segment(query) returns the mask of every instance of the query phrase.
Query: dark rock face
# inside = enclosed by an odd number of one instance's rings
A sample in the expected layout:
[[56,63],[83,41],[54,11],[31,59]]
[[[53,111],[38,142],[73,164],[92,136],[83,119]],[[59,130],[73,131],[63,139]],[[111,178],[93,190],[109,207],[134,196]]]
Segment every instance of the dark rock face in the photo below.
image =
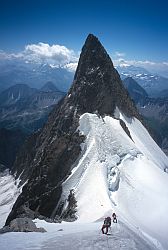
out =
[[131,136],[130,132],[124,121],[120,119],[120,124],[123,129],[130,138],[132,140],[133,140]]
[[77,202],[75,198],[75,192],[74,194],[73,190],[74,189],[70,190],[70,193],[67,200],[68,201],[68,205],[66,209],[63,211],[62,218],[65,219],[70,222],[74,221],[78,218],[76,217],[77,207]]
[[[27,150],[23,150],[24,154],[17,158],[14,169],[16,172],[19,167],[19,171],[24,170],[21,176],[24,180],[28,179],[28,183],[24,186],[21,194],[18,198],[7,220],[7,224],[16,217],[19,217],[19,209],[23,204],[27,204],[31,210],[36,211],[42,215],[50,217],[58,202],[59,201],[62,189],[61,184],[70,173],[72,164],[76,161],[81,151],[80,145],[83,141],[84,137],[79,135],[79,132],[76,131],[78,124],[77,114],[74,114],[75,108],[70,108],[68,101],[61,101],[50,116],[48,122],[36,139],[32,137],[32,145],[29,140],[29,145],[24,148],[32,148],[31,153]],[[25,156],[27,160],[25,162]]]
[[37,149],[36,144],[37,137],[39,136],[39,132],[36,132],[26,139],[25,143],[24,144],[21,148],[17,155],[13,166],[11,172],[12,170],[12,174],[16,174],[16,178],[18,178],[22,173],[22,176],[20,184],[21,185],[24,183],[31,174],[32,168],[30,167],[33,162],[36,152]]
[[[35,211],[44,216],[49,217],[54,213],[55,216],[61,214],[61,207],[58,206],[62,190],[62,183],[69,175],[74,165],[78,162],[81,151],[80,144],[85,140],[84,136],[80,135],[77,129],[79,125],[79,116],[86,112],[95,112],[102,116],[106,114],[113,116],[116,106],[124,113],[130,117],[134,116],[140,118],[137,110],[130,98],[120,79],[119,75],[114,68],[111,60],[107,53],[97,38],[93,35],[89,35],[82,50],[73,84],[65,98],[60,101],[50,115],[47,123],[39,134],[33,138],[24,146],[23,153],[17,157],[13,172],[18,173],[17,176],[21,173],[21,178],[28,181],[13,207],[13,208],[6,222],[7,226],[14,218],[19,217],[19,208],[26,204],[31,210]],[[28,148],[32,148],[29,153]],[[65,212],[69,215],[68,211]]]
[[[3,169],[2,167],[2,171],[4,168],[9,168],[10,169],[12,167],[16,157],[16,155],[19,151],[20,148],[24,142],[27,136],[26,134],[19,130],[11,131],[4,128],[0,129],[0,164],[4,165],[4,167]],[[1,168],[0,167],[0,172],[1,170]]]
[[120,77],[118,73],[113,66],[113,64],[109,56],[97,38],[93,35],[89,35],[82,50],[77,69],[75,75],[73,84],[69,92],[72,93],[71,99],[81,113],[90,112],[92,113],[96,111],[101,115],[108,114],[112,116],[117,105],[126,115],[131,116],[139,117],[138,113],[135,107],[129,97],[128,93],[123,86]]

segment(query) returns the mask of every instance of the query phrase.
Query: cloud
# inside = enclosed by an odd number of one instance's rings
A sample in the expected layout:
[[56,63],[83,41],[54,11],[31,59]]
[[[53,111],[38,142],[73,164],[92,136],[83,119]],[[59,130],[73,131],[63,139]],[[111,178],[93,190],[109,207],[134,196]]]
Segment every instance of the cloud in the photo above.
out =
[[[61,67],[66,69],[71,72],[73,72],[76,70],[77,64],[79,57],[79,52],[75,53],[74,50],[68,48],[62,45],[55,44],[51,45],[44,43],[40,42],[36,44],[30,44],[26,45],[23,51],[16,53],[7,53],[4,51],[0,50],[0,60],[11,60],[15,59],[19,60],[23,60],[28,63],[30,63],[49,64],[51,67],[56,68]],[[126,54],[122,52],[116,51],[113,55],[114,60],[113,61],[114,65],[116,66],[121,65],[119,66],[124,66],[133,65],[138,67],[142,67],[153,73],[163,74],[161,75],[168,77],[168,63],[167,61],[161,62],[156,62],[148,60],[127,60],[125,57]]]
[[164,65],[168,66],[168,62],[163,62]]
[[51,45],[44,43],[40,43],[36,44],[31,44],[26,46],[24,51],[24,55],[27,59],[34,60],[38,62],[43,62],[52,63],[56,65],[63,65],[72,61],[76,61],[77,59],[77,58],[74,51],[69,49],[64,46],[58,45]]
[[114,60],[113,61],[115,66],[127,66],[132,65],[138,67],[142,67],[149,71],[149,72],[159,74],[163,76],[168,77],[168,62],[158,62],[147,60],[141,61],[143,60],[127,60],[123,58],[119,58]]
[[143,60],[145,61],[139,60],[128,60],[125,58],[126,54],[122,52],[116,51],[113,55],[114,60],[113,61],[114,65],[117,66],[124,66],[126,67],[132,65],[138,67],[142,67],[149,71],[149,72],[162,75],[163,76],[168,77],[168,62],[157,62],[149,60]]
[[68,49],[67,47],[55,44],[51,45],[44,43],[41,42],[37,44],[30,44],[26,45],[24,50],[18,53],[12,53],[10,54],[3,51],[0,51],[0,59],[19,59],[23,60],[27,62],[41,63],[45,63],[50,64],[56,67],[64,67],[66,64],[75,63],[78,61],[78,53],[76,56],[76,53],[72,50]]
[[10,59],[10,54],[7,53],[2,50],[0,50],[0,59],[2,60],[6,59]]
[[126,54],[125,53],[116,51],[115,54],[116,57],[125,57]]

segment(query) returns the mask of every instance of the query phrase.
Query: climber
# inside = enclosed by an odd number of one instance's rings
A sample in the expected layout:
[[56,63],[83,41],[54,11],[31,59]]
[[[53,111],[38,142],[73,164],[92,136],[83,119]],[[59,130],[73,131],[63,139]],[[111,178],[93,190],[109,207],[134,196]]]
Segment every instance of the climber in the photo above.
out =
[[[111,218],[110,217],[106,217],[104,221],[104,224],[102,225],[102,229],[101,229],[103,234],[107,234],[108,232],[108,230],[111,225]],[[106,232],[104,232],[104,229],[106,229]]]
[[113,212],[112,216],[113,220],[113,223],[117,223],[117,217],[115,213]]

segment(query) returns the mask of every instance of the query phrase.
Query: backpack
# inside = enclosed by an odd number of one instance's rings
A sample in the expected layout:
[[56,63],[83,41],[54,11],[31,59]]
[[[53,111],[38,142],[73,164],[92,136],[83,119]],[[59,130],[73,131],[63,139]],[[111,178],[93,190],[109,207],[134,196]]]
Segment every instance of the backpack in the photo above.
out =
[[116,218],[116,214],[114,213],[113,212],[112,216],[115,220]]
[[110,217],[106,217],[104,221],[104,225],[105,225],[109,227],[111,226],[111,218]]

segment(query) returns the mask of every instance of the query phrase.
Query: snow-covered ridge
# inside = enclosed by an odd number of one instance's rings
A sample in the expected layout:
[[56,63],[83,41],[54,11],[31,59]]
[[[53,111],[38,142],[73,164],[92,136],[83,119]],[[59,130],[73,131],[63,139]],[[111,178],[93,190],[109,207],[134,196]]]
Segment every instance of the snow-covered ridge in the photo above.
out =
[[[119,120],[108,116],[102,119],[95,114],[84,113],[80,118],[80,124],[79,128],[80,132],[86,136],[85,142],[82,146],[83,150],[81,157],[68,179],[64,182],[62,200],[68,195],[70,189],[74,189],[78,205],[78,217],[80,222],[89,222],[98,220],[109,214],[109,216],[114,209],[121,219],[134,227],[138,227],[144,233],[160,242],[167,250],[168,244],[166,232],[168,231],[168,218],[167,214],[168,208],[168,175],[164,172],[164,168],[168,165],[168,159],[156,144],[141,123],[135,118],[129,119],[117,111],[118,117],[124,121],[130,132],[132,139],[127,135],[121,126]],[[159,221],[162,217],[162,222]]]
[[[81,116],[79,129],[80,133],[86,136],[85,142],[81,145],[82,151],[79,161],[73,169],[71,174],[63,184],[63,192],[62,199],[66,199],[69,194],[69,189],[74,189],[78,207],[78,220],[73,223],[51,224],[42,221],[36,220],[36,223],[46,229],[47,233],[39,237],[39,233],[29,233],[29,241],[23,233],[19,234],[15,233],[3,235],[0,239],[0,243],[5,250],[12,244],[13,249],[18,249],[19,247],[23,249],[48,249],[52,250],[56,248],[63,249],[88,249],[88,245],[96,249],[108,249],[113,246],[114,249],[144,249],[142,250],[157,249],[164,250],[168,249],[167,233],[168,229],[168,219],[167,215],[168,207],[168,174],[164,172],[165,166],[168,166],[168,159],[152,139],[141,123],[136,118],[128,119],[117,108],[115,118],[109,116],[99,117],[95,114],[86,113]],[[0,177],[0,194],[3,199],[3,205],[1,198],[0,214],[1,218],[4,222],[14,202],[19,194],[19,190],[12,176],[7,173]],[[116,212],[118,217],[119,223],[112,226],[111,236],[107,239],[107,236],[101,235],[100,230],[103,220],[106,215],[111,215],[112,211]],[[119,119],[124,121],[131,134],[131,139],[121,127]],[[73,244],[69,244],[72,240]]]

